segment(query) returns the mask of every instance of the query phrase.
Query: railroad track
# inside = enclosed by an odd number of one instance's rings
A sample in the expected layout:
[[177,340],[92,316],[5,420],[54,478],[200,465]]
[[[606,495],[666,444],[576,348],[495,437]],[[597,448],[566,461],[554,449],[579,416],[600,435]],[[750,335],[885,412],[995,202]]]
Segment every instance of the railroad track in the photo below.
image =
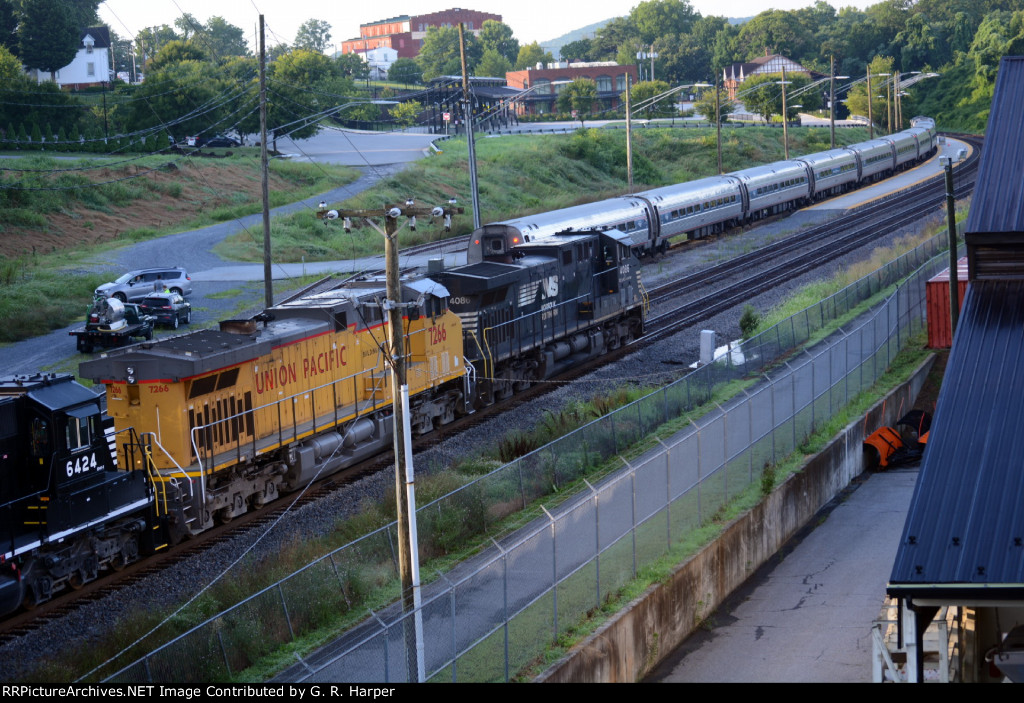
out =
[[[645,336],[615,351],[573,369],[551,383],[537,384],[506,402],[490,406],[415,441],[414,451],[421,451],[511,409],[530,402],[563,383],[567,383],[656,342],[702,322],[757,295],[900,228],[934,211],[944,202],[945,186],[941,176],[908,189],[903,190],[834,220],[685,277],[650,291],[652,303],[665,304],[676,298],[692,295],[739,275],[740,279],[649,319]],[[30,611],[19,612],[0,623],[0,642],[8,641],[36,629],[87,602],[92,602],[149,576],[199,557],[212,546],[275,522],[286,510],[317,500],[349,482],[392,465],[393,457],[389,451],[308,486],[299,496],[284,496],[278,506],[245,515],[181,544],[168,553],[149,558],[54,598]],[[977,137],[957,136],[975,146],[973,156],[958,169],[957,197],[965,197],[973,188],[981,142]],[[328,276],[295,295],[300,295],[337,284],[337,279]],[[419,246],[416,253],[427,253],[438,249],[438,242]],[[742,270],[756,265],[760,270],[756,276],[742,276]],[[763,262],[775,262],[766,274]],[[893,215],[894,204],[900,204],[900,213]],[[451,251],[452,240],[446,240],[447,251]]]

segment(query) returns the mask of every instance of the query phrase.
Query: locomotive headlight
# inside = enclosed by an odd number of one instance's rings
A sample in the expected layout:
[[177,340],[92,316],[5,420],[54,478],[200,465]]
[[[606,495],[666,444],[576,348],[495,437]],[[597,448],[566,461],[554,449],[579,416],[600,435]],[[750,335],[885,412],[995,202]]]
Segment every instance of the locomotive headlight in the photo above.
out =
[[131,375],[134,374],[134,368],[132,367],[127,367],[126,370],[127,374]]
[[128,375],[127,380],[128,384],[134,384],[135,382],[135,377],[132,375]]

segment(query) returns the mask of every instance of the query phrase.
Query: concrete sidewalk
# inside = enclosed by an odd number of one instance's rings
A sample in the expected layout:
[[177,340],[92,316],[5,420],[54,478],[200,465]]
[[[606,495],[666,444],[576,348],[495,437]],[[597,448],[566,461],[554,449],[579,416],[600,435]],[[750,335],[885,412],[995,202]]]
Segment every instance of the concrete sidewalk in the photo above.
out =
[[879,614],[918,473],[917,468],[863,475],[818,513],[817,517],[708,618],[706,625],[669,655],[644,681],[651,682],[843,682],[870,683],[871,679],[871,625]]

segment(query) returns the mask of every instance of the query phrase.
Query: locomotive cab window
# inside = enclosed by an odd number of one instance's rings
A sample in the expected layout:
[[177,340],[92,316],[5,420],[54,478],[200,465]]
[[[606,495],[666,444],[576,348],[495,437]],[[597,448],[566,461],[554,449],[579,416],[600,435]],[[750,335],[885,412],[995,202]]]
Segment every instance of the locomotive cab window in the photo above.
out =
[[45,418],[36,417],[32,420],[31,427],[31,452],[34,457],[42,457],[50,453],[50,447],[49,424]]
[[92,434],[92,422],[93,411],[89,408],[81,408],[68,411],[66,430],[66,446],[69,451],[75,451],[90,446]]

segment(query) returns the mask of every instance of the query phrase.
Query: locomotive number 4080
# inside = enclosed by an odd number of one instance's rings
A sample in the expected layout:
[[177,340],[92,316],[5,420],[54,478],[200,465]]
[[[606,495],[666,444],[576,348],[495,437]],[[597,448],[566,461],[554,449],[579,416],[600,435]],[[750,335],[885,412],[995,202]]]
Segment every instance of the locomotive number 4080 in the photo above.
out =
[[68,477],[94,470],[97,468],[97,462],[94,453],[89,455],[82,455],[75,459],[68,459],[66,466],[66,472]]

